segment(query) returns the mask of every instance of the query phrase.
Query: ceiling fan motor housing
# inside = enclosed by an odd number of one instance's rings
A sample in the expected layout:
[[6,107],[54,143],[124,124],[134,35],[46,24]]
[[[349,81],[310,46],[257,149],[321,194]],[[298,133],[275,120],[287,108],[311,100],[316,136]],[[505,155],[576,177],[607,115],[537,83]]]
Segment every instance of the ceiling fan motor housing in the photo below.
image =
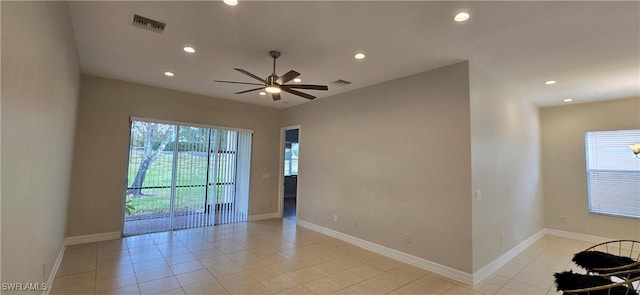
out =
[[279,86],[279,85],[276,81],[279,77],[274,73],[275,74],[271,74],[268,78],[267,76],[266,83],[267,81],[266,86]]

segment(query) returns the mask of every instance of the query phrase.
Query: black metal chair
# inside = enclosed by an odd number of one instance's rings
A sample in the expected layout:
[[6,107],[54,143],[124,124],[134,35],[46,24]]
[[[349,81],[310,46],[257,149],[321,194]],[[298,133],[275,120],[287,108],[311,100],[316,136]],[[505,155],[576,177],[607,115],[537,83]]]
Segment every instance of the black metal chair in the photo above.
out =
[[597,251],[625,258],[629,258],[626,262],[622,263],[604,264],[599,266],[596,264],[577,264],[586,269],[588,273],[595,274],[606,275],[606,274],[628,270],[640,269],[640,241],[628,240],[614,240],[601,243],[588,248],[582,252],[591,251]]
[[[564,294],[569,295],[635,295],[639,294],[637,290],[640,283],[640,270],[636,269],[637,270],[631,270],[615,272],[603,276],[581,275],[587,279],[590,277],[599,277],[605,279],[610,282],[609,284],[577,289],[561,289],[559,284],[559,291],[563,291]],[[555,283],[559,283],[557,278]],[[576,279],[580,280],[578,275]],[[614,277],[614,281],[610,279]]]

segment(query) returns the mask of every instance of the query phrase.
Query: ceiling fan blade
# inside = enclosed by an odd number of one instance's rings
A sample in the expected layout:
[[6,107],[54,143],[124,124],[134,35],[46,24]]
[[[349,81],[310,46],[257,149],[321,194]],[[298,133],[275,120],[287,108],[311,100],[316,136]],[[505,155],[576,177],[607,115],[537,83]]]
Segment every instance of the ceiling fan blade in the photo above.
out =
[[253,78],[266,84],[266,81],[263,79],[243,69],[237,68],[233,68],[236,70],[248,76]]
[[277,79],[276,82],[277,83],[280,85],[281,85],[299,76],[301,74],[293,70],[291,70],[285,74]]
[[312,100],[316,98],[316,97],[299,91],[288,88],[282,88],[281,86],[281,90],[298,96]]
[[279,93],[272,93],[272,97],[274,101],[277,101],[281,99],[281,97]]
[[260,87],[258,88],[252,89],[238,92],[234,93],[236,94],[241,94],[250,92],[264,89],[264,87]]
[[328,90],[328,86],[324,85],[317,85],[299,84],[293,84],[289,85],[283,85],[279,86],[282,88],[297,89],[301,89],[320,90]]
[[250,85],[263,85],[265,84],[251,83],[244,82],[228,81],[215,80],[212,82],[227,83],[237,84]]

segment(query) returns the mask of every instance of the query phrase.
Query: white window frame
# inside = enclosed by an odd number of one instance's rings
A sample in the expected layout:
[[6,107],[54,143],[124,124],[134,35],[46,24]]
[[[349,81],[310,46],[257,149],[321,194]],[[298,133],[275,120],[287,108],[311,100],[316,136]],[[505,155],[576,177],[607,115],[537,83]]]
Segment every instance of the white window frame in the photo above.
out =
[[630,145],[640,143],[640,129],[629,129],[627,130],[589,131],[585,133],[586,174],[589,209],[590,213],[636,218],[640,219],[640,161],[630,149]]

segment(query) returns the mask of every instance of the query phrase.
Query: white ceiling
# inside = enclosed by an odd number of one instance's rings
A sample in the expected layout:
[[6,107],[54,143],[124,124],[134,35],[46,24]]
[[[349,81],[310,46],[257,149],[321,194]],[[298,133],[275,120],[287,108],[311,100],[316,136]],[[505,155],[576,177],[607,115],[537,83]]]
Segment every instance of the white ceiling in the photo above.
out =
[[[302,73],[303,84],[328,84],[329,91],[304,91],[321,98],[458,62],[468,60],[538,106],[559,105],[565,97],[580,102],[640,96],[640,2],[452,2],[379,2],[337,2],[311,1],[291,2],[241,1],[237,6],[231,7],[217,1],[193,2],[69,2],[70,10],[83,73],[238,101],[279,108],[287,107],[306,102],[303,98],[284,93],[279,103],[255,92],[238,95],[234,93],[254,86],[213,83],[213,79],[256,82],[232,69],[238,67],[264,77],[271,73],[272,62],[268,52],[273,49],[283,52],[278,61],[278,75],[292,69]],[[130,25],[133,13],[167,23],[163,34],[150,32]],[[453,16],[460,10],[467,10],[472,16],[466,23],[454,23]],[[341,87],[327,83],[343,78],[354,83]],[[182,51],[184,45],[192,45],[198,52],[190,55]],[[368,58],[359,61],[352,58],[357,51],[365,52]],[[173,71],[177,76],[168,79],[163,71]],[[548,86],[543,83],[547,80],[557,80],[557,84]]]

